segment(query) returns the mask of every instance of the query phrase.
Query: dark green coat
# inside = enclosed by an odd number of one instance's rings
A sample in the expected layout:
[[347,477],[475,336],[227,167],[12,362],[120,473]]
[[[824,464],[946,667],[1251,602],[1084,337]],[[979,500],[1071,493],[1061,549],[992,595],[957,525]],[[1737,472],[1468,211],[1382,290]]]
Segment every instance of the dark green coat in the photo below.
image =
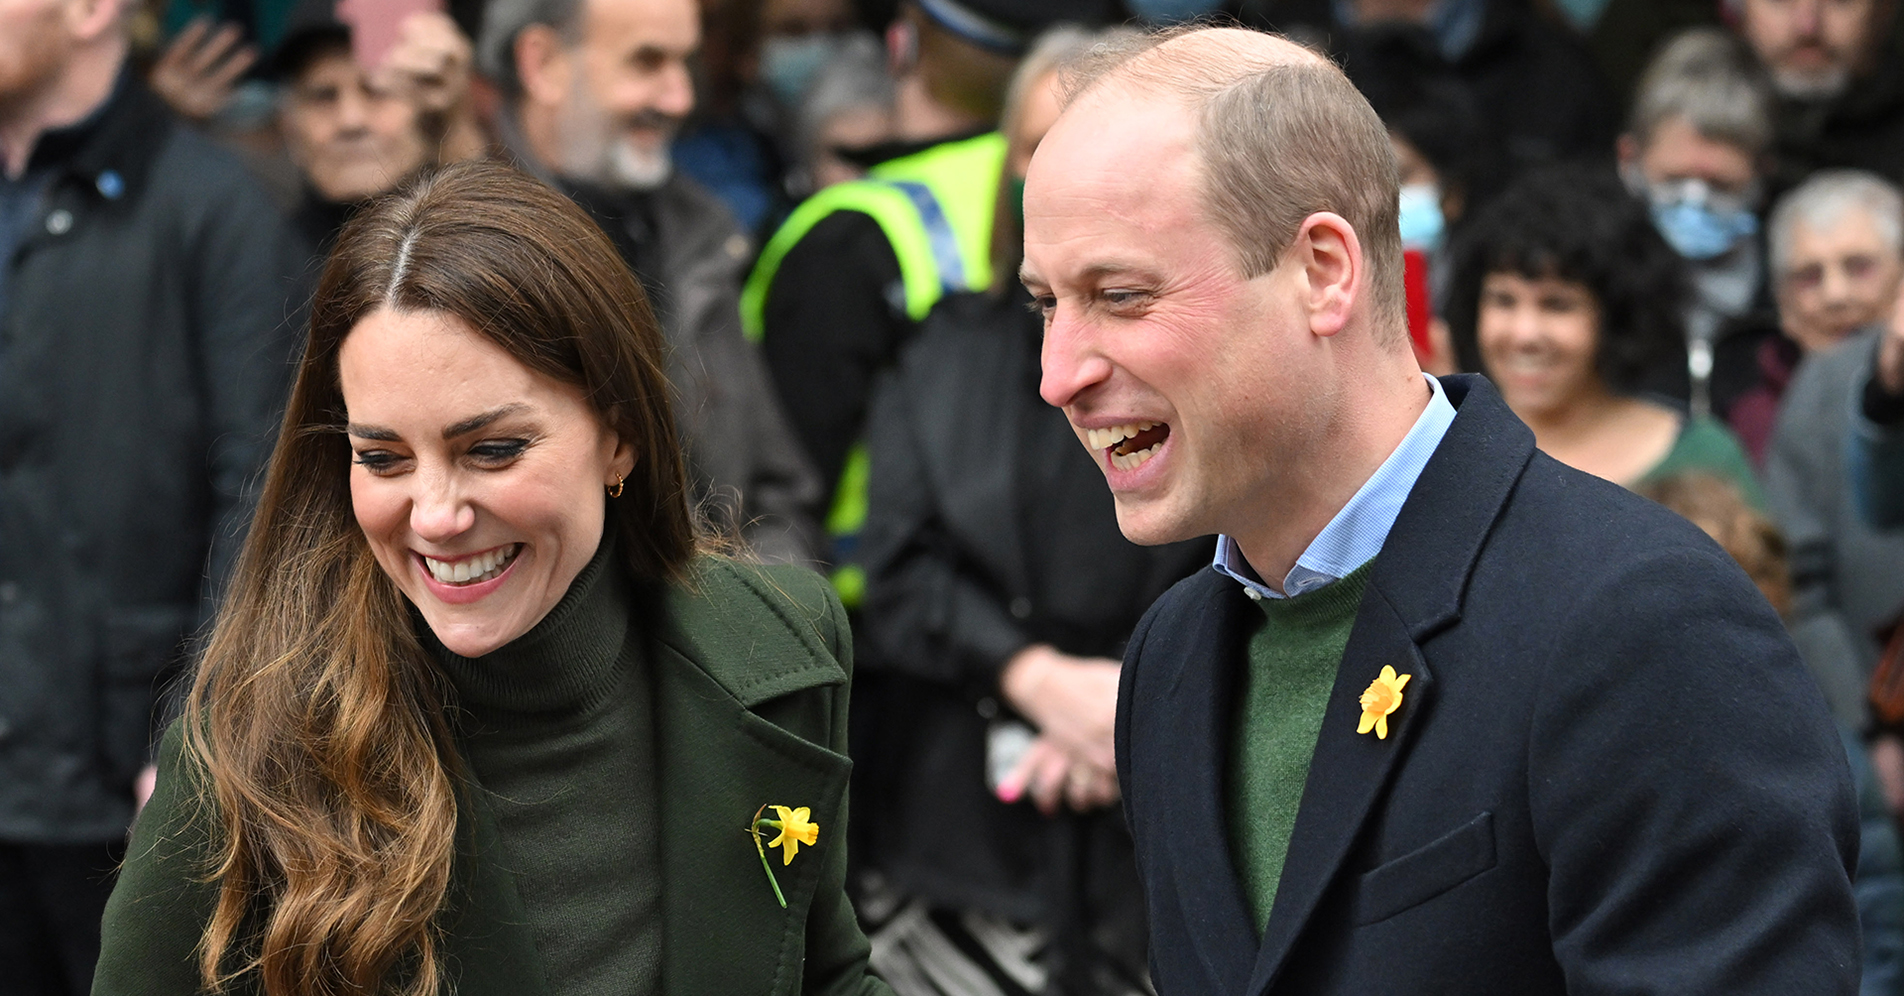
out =
[[[850,763],[845,754],[851,643],[843,612],[823,580],[801,568],[754,568],[709,559],[699,564],[691,588],[666,588],[650,621],[655,688],[663,923],[662,986],[666,994],[888,994],[886,987],[866,974],[868,947],[844,892],[846,792]],[[93,993],[114,996],[181,996],[201,992],[193,954],[215,904],[215,887],[198,881],[208,843],[205,823],[193,820],[195,785],[180,772],[180,732],[175,726],[164,739],[158,789],[134,829],[129,855],[105,915],[103,949]],[[494,861],[500,847],[496,819],[485,807],[467,803],[459,816],[459,858],[446,925],[445,958],[458,996],[532,996],[549,992],[515,880]],[[810,806],[820,839],[786,866],[774,865],[789,906],[781,910],[744,828],[762,803]]]

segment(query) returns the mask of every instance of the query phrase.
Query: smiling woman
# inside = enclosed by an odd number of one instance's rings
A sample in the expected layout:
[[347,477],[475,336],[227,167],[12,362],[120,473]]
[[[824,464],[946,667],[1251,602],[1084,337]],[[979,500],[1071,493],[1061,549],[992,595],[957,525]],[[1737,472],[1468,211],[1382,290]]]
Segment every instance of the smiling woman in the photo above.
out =
[[[824,582],[800,568],[755,568],[709,551],[691,516],[654,315],[611,243],[569,200],[506,166],[453,166],[364,211],[343,233],[323,273],[304,357],[246,549],[179,720],[162,744],[159,786],[141,819],[106,918],[96,992],[180,995],[229,987],[276,996],[291,994],[885,992],[865,971],[867,947],[844,895],[845,709],[852,653],[843,614]],[[799,807],[806,849],[766,876],[743,828],[765,806]]]
[[1684,369],[1682,305],[1687,289],[1680,259],[1656,232],[1645,209],[1607,170],[1561,166],[1529,174],[1484,209],[1459,242],[1446,315],[1464,368],[1488,375],[1515,414],[1533,430],[1540,450],[1569,465],[1632,489],[1685,470],[1705,470],[1731,480],[1756,505],[1763,503],[1751,466],[1735,438],[1719,422],[1649,390],[1648,373],[1660,368],[1660,356],[1676,357],[1665,368]]

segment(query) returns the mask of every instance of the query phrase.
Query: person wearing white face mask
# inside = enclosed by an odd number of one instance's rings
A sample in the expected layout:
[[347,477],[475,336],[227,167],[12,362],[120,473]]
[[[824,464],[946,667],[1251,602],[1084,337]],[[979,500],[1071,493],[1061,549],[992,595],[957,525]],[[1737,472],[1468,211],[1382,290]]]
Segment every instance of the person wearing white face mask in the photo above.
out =
[[1744,321],[1751,312],[1767,310],[1764,255],[1758,238],[1765,172],[1773,134],[1771,94],[1751,65],[1749,52],[1720,29],[1699,28],[1682,33],[1656,57],[1641,80],[1628,128],[1616,144],[1623,179],[1631,191],[1648,202],[1656,229],[1686,262],[1693,289],[1686,311],[1687,371],[1656,386],[1686,397],[1695,413],[1725,415],[1734,399],[1756,380],[1755,350],[1773,329],[1770,321]]

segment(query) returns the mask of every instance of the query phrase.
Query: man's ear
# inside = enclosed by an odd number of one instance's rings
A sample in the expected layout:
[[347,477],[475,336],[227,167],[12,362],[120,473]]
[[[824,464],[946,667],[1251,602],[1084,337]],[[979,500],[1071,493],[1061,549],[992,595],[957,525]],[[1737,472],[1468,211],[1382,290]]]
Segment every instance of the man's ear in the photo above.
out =
[[75,41],[90,42],[112,32],[120,30],[127,10],[127,0],[73,0],[67,5],[66,14],[67,27]]
[[565,102],[577,68],[571,52],[555,28],[542,24],[532,24],[518,33],[513,48],[516,72],[527,100],[544,106],[559,106]]
[[1640,152],[1639,142],[1631,132],[1620,134],[1615,143],[1616,158],[1620,166],[1628,167],[1637,163]]
[[1311,331],[1318,336],[1332,336],[1346,328],[1356,304],[1363,295],[1366,285],[1366,261],[1358,238],[1352,226],[1340,216],[1330,212],[1318,212],[1307,217],[1299,229],[1292,249],[1301,265],[1305,298]]

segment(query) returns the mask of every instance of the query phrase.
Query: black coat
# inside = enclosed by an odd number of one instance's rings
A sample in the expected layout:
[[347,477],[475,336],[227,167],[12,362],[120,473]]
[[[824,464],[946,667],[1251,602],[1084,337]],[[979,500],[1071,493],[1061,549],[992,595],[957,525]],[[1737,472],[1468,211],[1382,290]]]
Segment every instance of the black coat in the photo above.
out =
[[30,230],[10,261],[9,309],[0,319],[0,841],[45,843],[121,839],[132,815],[132,779],[147,756],[157,682],[197,622],[207,617],[204,580],[215,534],[224,555],[234,551],[244,512],[243,492],[261,466],[289,378],[296,331],[289,316],[302,264],[277,210],[236,159],[183,126],[128,73],[77,151],[65,159]]
[[1061,413],[1038,398],[1040,320],[1026,309],[1023,289],[1002,298],[972,293],[948,297],[931,314],[877,394],[869,421],[870,507],[861,542],[869,583],[860,623],[864,676],[882,675],[887,702],[874,748],[856,759],[867,849],[861,857],[940,906],[977,909],[1053,927],[1061,946],[1086,931],[1122,937],[1118,953],[1143,967],[1141,913],[1126,834],[1114,809],[1087,816],[1041,817],[1028,802],[1005,805],[986,786],[986,736],[990,720],[1011,718],[998,693],[999,671],[1010,656],[1036,642],[1079,656],[1120,657],[1131,629],[1157,595],[1211,558],[1208,542],[1143,549],[1122,538],[1101,473]]
[[[1230,858],[1223,786],[1246,623],[1260,617],[1236,582],[1206,570],[1162,597],[1131,639],[1120,696],[1117,759],[1152,924],[1154,980],[1163,996],[1287,993],[1742,994],[1855,993],[1858,984],[1859,928],[1848,875],[1858,856],[1858,814],[1842,748],[1814,684],[1764,599],[1725,553],[1686,521],[1617,487],[1536,454],[1532,436],[1480,377],[1443,380],[1459,414],[1413,489],[1376,561],[1330,697],[1265,937],[1256,936]],[[1358,698],[1386,664],[1411,677],[1386,739],[1357,734]]]

